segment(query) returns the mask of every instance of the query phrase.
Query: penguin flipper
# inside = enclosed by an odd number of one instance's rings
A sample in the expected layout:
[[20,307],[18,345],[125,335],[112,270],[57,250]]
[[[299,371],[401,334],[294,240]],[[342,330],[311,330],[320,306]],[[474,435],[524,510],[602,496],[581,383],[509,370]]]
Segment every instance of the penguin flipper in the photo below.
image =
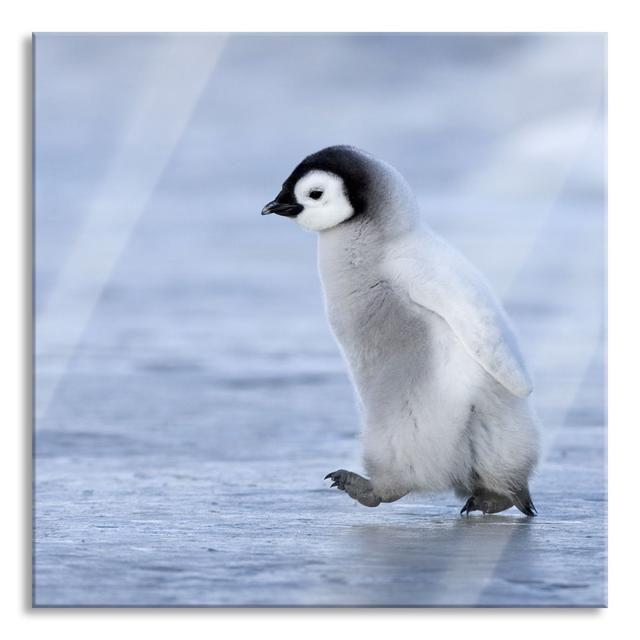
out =
[[439,316],[446,322],[467,352],[484,370],[513,395],[524,398],[532,392],[532,384],[519,348],[517,339],[504,310],[480,274],[458,253],[435,238],[426,235],[423,248],[412,245],[403,254],[394,256],[388,264],[389,275],[408,295],[411,301]]

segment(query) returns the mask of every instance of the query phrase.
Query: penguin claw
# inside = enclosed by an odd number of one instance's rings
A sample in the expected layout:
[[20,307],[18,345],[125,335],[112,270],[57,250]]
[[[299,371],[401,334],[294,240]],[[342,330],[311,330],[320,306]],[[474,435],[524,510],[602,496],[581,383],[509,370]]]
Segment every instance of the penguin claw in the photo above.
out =
[[[327,474],[325,479],[329,479],[333,481],[331,487],[335,487],[339,490],[346,492],[349,496],[363,505],[369,507],[376,507],[383,501],[381,497],[375,493],[370,480],[350,471],[341,469]],[[385,501],[392,501],[400,498],[403,494],[399,496]]]
[[516,508],[529,517],[534,517],[538,515],[536,507],[534,505],[530,495],[528,489],[525,489],[518,493],[515,498],[514,501]]
[[329,479],[333,481],[330,488],[336,487],[340,490],[345,490],[345,486],[348,476],[349,472],[341,469],[330,473],[325,476],[325,479]]
[[523,502],[516,502],[515,506],[523,513],[529,517],[536,517],[538,514],[537,510],[530,498]]
[[463,506],[460,512],[461,517],[465,512],[468,517],[471,512],[478,509],[475,503],[474,497],[472,495]]

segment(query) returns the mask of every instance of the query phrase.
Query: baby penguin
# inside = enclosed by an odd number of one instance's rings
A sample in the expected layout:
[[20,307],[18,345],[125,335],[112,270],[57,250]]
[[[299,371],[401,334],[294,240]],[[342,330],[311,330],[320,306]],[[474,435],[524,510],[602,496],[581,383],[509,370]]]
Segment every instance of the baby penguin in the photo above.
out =
[[336,487],[367,507],[400,499],[411,491],[438,492],[452,490],[467,501],[460,512],[496,513],[514,506],[530,517],[536,514],[527,485],[538,458],[538,422],[529,400],[531,385],[516,339],[502,307],[476,269],[421,222],[415,197],[406,181],[393,167],[352,146],[332,146],[306,157],[291,173],[277,196],[261,212],[294,218],[301,226],[318,232],[319,267],[329,321],[349,367],[364,424],[363,441],[365,467],[370,478],[342,469],[326,475]]

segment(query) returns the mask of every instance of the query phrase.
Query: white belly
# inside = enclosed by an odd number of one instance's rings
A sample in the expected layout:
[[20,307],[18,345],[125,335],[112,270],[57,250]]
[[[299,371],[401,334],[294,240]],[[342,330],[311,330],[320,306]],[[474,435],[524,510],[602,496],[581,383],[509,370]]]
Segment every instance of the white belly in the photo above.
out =
[[331,325],[347,359],[361,404],[364,424],[363,442],[365,463],[374,484],[378,477],[390,485],[413,489],[444,490],[451,487],[451,469],[459,467],[460,443],[474,400],[485,375],[481,368],[468,356],[446,323],[438,316],[413,305],[385,284],[375,282],[342,299],[327,299]]

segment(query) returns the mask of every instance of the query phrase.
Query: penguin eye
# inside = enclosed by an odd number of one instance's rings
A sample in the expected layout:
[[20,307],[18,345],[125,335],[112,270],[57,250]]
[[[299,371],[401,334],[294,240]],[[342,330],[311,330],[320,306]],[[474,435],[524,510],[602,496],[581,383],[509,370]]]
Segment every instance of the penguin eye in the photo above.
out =
[[316,189],[314,189],[308,194],[311,199],[317,200],[323,195],[323,191]]

